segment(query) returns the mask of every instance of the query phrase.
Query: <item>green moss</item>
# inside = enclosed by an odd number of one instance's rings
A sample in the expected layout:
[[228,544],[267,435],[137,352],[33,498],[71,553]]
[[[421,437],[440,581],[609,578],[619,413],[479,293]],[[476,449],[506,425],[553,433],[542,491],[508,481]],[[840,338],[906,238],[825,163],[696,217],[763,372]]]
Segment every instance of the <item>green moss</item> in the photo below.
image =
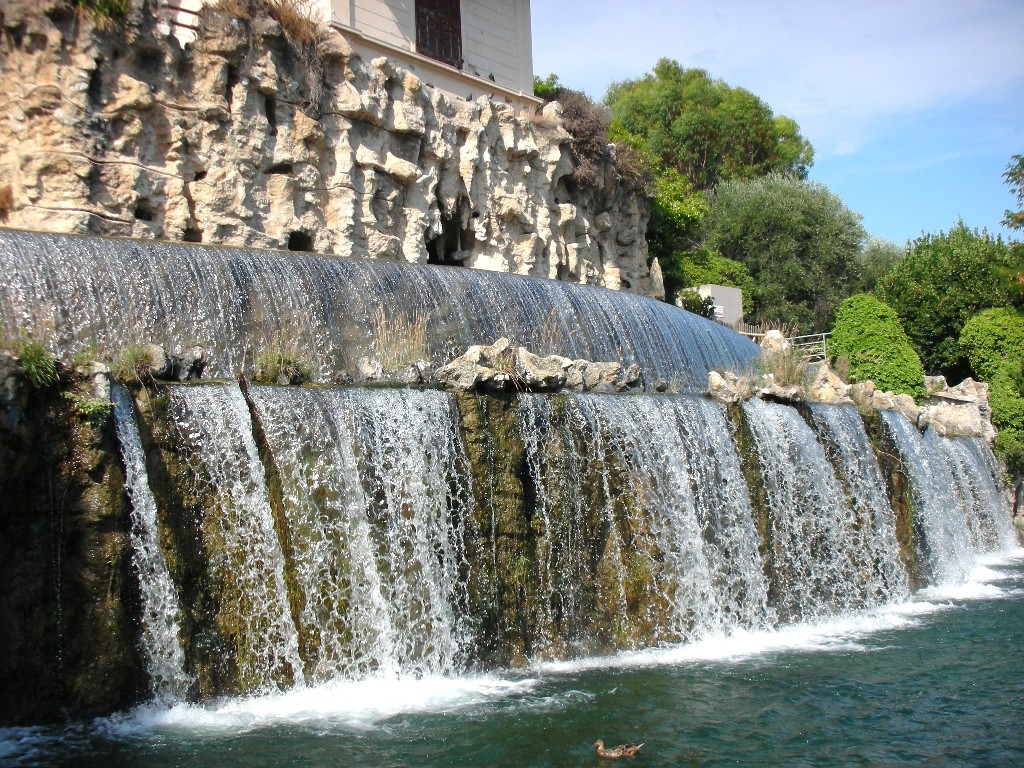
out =
[[881,416],[877,410],[871,409],[861,413],[865,427],[886,483],[887,494],[895,515],[895,525],[900,558],[908,572],[911,588],[916,589],[922,587],[927,583],[926,562],[922,549],[923,536],[918,528],[909,474],[900,456],[897,446],[881,425]]
[[847,299],[840,305],[828,344],[828,353],[834,364],[841,358],[849,362],[849,377],[852,382],[871,380],[881,390],[909,394],[917,399],[924,396],[924,369],[895,312],[888,306],[876,298],[867,294],[858,294]]

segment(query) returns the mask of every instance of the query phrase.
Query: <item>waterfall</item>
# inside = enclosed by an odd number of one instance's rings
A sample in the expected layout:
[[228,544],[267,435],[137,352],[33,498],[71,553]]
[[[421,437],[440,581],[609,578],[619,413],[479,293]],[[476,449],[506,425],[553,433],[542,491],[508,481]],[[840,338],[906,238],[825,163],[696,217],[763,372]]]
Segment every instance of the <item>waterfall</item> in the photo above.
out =
[[299,620],[308,636],[306,659],[314,659],[310,680],[323,680],[339,674],[352,678],[374,673],[450,674],[461,670],[467,650],[465,588],[460,572],[465,569],[461,525],[472,494],[451,395],[433,391],[399,390],[316,390],[255,386],[249,391],[280,476],[296,573],[305,601]]
[[857,582],[864,604],[880,603],[905,597],[909,591],[907,571],[900,562],[896,528],[896,518],[888,496],[885,481],[861,418],[854,407],[822,404],[811,404],[810,411],[813,425],[845,489],[856,523],[847,533],[855,550],[872,556],[865,561]]
[[[423,356],[443,363],[473,343],[489,343],[504,335],[538,353],[640,365],[650,385],[659,377],[691,391],[703,391],[709,369],[743,369],[758,351],[755,344],[717,324],[664,303],[621,292],[521,276],[305,254],[0,230],[0,327],[13,337],[26,332],[67,356],[91,346],[112,357],[143,340],[174,349],[201,343],[212,357],[207,375],[228,378],[253,367],[253,360],[273,342],[303,351],[319,381],[331,381],[356,370],[359,357],[408,361]],[[425,347],[416,348],[403,330],[423,330]]]
[[138,577],[141,596],[142,649],[154,696],[158,702],[167,703],[184,698],[192,681],[185,671],[184,653],[180,639],[181,610],[159,539],[156,502],[150,487],[143,449],[130,396],[123,386],[115,385],[112,390],[114,425],[121,449],[125,473],[125,484],[132,509],[130,538],[134,568]]
[[821,444],[796,410],[788,406],[752,399],[742,405],[756,445],[757,460],[764,482],[770,521],[770,563],[774,601],[784,619],[800,619],[821,616],[839,610],[860,607],[875,600],[863,591],[859,575],[875,571],[875,554],[870,548],[874,536],[861,537],[856,533],[861,523],[852,509]]
[[[765,626],[771,619],[750,503],[722,405],[697,397],[659,397],[569,396],[561,413],[552,413],[549,399],[527,395],[520,402],[526,452],[542,524],[542,578],[548,595],[544,605],[556,603],[566,612],[585,608],[572,600],[585,567],[571,558],[585,549],[576,542],[594,529],[593,504],[600,504],[599,523],[607,528],[624,612],[640,599],[634,594],[641,588],[648,593],[648,609],[635,626],[647,640],[691,640],[740,628]],[[599,459],[604,460],[595,479],[589,474]]]
[[956,484],[956,488],[963,503],[973,547],[978,552],[990,552],[1010,548],[1015,542],[1011,519],[1002,492],[1002,485],[991,449],[983,439],[962,437],[951,439],[942,439],[932,430],[925,433],[925,441],[941,450]]
[[963,488],[951,469],[945,448],[948,441],[929,429],[923,436],[907,418],[895,411],[881,411],[882,420],[894,442],[909,472],[915,509],[915,528],[920,535],[933,581],[941,584],[958,583],[966,578],[980,552],[971,533],[969,520],[969,509],[962,494]]
[[190,490],[198,497],[212,500],[202,520],[202,532],[209,555],[210,581],[218,585],[219,600],[228,602],[230,632],[234,637],[241,681],[244,690],[257,691],[303,681],[303,667],[299,655],[297,631],[292,619],[284,576],[284,559],[270,504],[265,474],[252,433],[250,415],[244,396],[237,385],[170,386],[169,415],[183,450],[196,458],[188,464],[193,472]]

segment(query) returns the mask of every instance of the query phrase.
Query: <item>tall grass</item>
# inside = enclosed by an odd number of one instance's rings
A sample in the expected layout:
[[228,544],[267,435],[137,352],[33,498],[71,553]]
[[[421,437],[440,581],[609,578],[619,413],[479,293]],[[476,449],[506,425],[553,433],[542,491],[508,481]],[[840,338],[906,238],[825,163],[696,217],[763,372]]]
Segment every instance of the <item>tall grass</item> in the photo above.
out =
[[378,309],[372,321],[372,339],[377,358],[384,370],[393,370],[429,357],[427,315],[419,310],[413,310],[411,314],[386,315],[382,309]]

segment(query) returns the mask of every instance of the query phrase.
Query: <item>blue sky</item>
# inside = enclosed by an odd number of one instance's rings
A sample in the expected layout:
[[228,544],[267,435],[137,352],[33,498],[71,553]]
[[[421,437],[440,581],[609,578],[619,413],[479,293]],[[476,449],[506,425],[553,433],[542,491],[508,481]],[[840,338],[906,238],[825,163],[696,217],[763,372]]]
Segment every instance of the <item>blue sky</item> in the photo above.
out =
[[662,57],[674,58],[685,67],[701,67],[732,85],[747,88],[779,112],[796,120],[816,151],[811,177],[839,195],[849,208],[863,215],[868,233],[900,243],[953,226],[961,218],[969,226],[1009,235],[1001,223],[1005,210],[1015,203],[1001,176],[1012,154],[1024,154],[1024,0],[867,0],[840,2],[829,0],[720,0],[713,2],[531,0],[535,74],[557,73],[563,83],[601,99],[610,82],[640,77]]

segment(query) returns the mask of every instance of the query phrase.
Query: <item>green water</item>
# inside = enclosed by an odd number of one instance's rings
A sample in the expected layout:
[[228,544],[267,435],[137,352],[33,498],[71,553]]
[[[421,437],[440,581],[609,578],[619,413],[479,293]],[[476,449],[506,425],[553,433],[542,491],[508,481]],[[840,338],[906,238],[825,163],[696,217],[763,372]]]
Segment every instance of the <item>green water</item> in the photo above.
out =
[[[789,627],[770,633],[715,639],[686,647],[535,669],[521,675],[509,674],[442,680],[349,683],[255,700],[225,702],[215,707],[144,711],[62,730],[0,730],[0,763],[14,765],[231,767],[236,766],[581,766],[851,765],[1024,766],[1024,552],[981,570],[976,581],[954,590],[918,594],[912,603],[867,614],[852,614],[822,625]],[[590,746],[597,739],[647,742],[636,761],[601,761]]]

